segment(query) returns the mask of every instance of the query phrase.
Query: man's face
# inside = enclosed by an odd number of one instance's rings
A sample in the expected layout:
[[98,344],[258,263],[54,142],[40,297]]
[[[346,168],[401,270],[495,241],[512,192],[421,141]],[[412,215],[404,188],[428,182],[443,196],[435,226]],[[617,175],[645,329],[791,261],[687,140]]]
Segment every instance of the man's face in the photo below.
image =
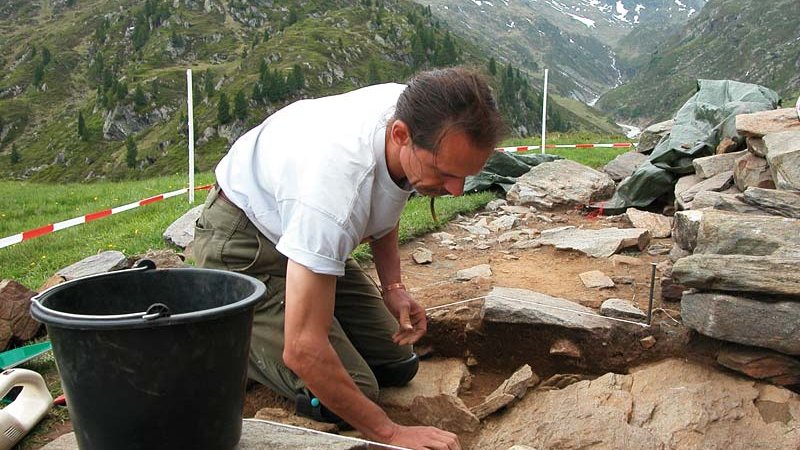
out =
[[406,175],[409,182],[419,194],[429,196],[453,195],[458,196],[463,194],[465,178],[480,172],[491,154],[491,149],[485,149],[475,146],[464,132],[453,132],[447,134],[440,142],[438,152],[435,154],[430,151],[411,144],[411,156],[407,159]]

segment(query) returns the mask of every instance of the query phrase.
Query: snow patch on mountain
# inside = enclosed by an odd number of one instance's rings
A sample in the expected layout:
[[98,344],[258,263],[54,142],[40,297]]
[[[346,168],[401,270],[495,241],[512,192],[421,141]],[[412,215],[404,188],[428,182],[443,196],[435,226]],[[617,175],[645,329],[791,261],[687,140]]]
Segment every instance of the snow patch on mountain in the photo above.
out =
[[595,26],[595,21],[587,18],[583,17],[567,12],[566,13],[567,15],[571,17],[571,18],[580,22],[590,28],[594,28]]

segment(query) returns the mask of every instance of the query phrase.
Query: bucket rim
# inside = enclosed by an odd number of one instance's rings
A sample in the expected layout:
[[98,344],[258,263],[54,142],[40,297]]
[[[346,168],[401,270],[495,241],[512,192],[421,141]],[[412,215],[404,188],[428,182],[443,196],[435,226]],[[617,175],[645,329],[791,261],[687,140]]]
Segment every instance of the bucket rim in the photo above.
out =
[[169,315],[152,314],[150,310],[141,312],[110,315],[98,315],[67,313],[49,307],[44,304],[48,297],[68,289],[81,282],[124,274],[154,270],[154,266],[142,266],[129,269],[91,275],[70,280],[47,289],[31,298],[30,311],[33,318],[47,325],[65,328],[90,329],[111,329],[144,328],[197,322],[215,319],[242,311],[249,307],[254,306],[265,298],[266,286],[262,281],[248,275],[226,270],[194,267],[157,269],[159,271],[180,272],[198,272],[215,273],[226,276],[242,279],[254,287],[253,293],[235,302],[212,308]]

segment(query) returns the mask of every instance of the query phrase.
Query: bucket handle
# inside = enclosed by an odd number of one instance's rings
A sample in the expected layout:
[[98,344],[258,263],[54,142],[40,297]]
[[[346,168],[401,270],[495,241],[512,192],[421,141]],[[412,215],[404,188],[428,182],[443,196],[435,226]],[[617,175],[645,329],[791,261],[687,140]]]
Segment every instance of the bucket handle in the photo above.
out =
[[[161,303],[155,303],[148,308],[147,311],[123,314],[109,315],[92,315],[76,314],[59,311],[54,310],[46,307],[39,302],[39,298],[44,292],[31,298],[31,302],[34,303],[36,308],[47,310],[50,315],[65,319],[88,320],[113,320],[136,319],[142,319],[147,321],[170,316],[171,312],[167,306]],[[156,263],[149,259],[141,259],[130,269],[117,271],[114,273],[147,271],[156,269]],[[102,276],[107,274],[99,274],[93,276]]]

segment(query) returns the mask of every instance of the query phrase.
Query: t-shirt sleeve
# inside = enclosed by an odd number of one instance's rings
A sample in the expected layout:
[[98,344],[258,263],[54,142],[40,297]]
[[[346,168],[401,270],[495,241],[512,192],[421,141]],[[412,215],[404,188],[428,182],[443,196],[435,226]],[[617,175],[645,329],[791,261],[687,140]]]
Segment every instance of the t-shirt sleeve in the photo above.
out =
[[298,201],[289,201],[281,205],[283,233],[276,246],[277,250],[288,258],[306,267],[315,273],[340,276],[344,275],[345,261],[358,243],[359,239],[354,231],[339,223],[330,214]]

